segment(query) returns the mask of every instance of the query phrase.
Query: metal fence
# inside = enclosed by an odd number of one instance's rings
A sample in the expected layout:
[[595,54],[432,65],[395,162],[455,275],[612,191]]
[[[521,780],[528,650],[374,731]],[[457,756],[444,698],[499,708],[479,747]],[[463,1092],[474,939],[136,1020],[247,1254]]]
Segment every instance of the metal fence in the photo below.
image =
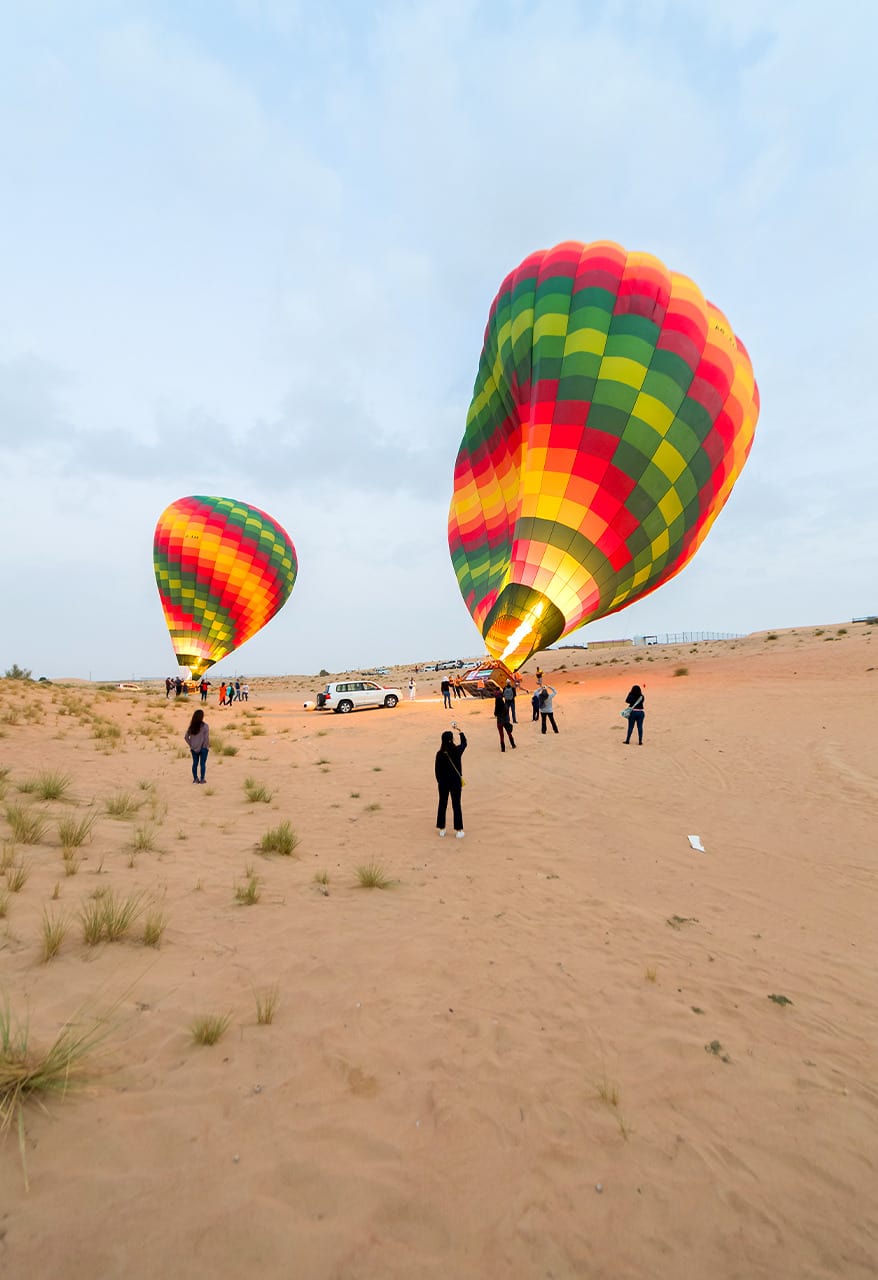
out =
[[687,631],[687,632],[650,635],[634,636],[632,642],[635,646],[667,644],[696,643],[706,641],[726,640],[743,638],[741,633],[723,633],[699,631]]

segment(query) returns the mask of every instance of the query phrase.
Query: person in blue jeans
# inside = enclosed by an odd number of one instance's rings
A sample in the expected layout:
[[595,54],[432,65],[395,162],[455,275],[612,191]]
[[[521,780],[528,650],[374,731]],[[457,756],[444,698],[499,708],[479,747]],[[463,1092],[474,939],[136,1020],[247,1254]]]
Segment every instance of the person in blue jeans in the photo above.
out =
[[636,726],[638,737],[638,745],[642,745],[643,737],[643,724],[645,715],[644,704],[644,695],[639,685],[634,685],[625,700],[631,710],[627,719],[627,734],[625,744],[629,743],[634,729]]
[[446,677],[442,679],[440,687],[443,697],[443,703],[444,707],[449,708],[451,707],[451,688],[449,679]]
[[184,736],[192,756],[192,771],[193,783],[204,784],[207,757],[209,752],[209,727],[204,718],[204,711],[200,708],[194,712],[189,727]]

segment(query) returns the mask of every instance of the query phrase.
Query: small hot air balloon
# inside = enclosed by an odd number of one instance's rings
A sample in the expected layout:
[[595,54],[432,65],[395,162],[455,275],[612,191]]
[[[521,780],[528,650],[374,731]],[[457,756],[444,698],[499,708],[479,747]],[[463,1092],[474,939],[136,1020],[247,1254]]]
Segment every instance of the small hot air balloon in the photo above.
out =
[[284,529],[265,512],[235,499],[190,495],[174,502],[163,512],[156,525],[154,540],[154,567],[159,594],[178,663],[197,679],[211,666],[257,633],[280,610],[292,591],[298,570],[295,547]]
[[660,586],[689,563],[725,503],[750,451],[760,404],[749,356],[721,312],[704,298],[696,285],[648,254],[627,252],[617,244],[568,242],[530,255],[503,283],[491,307],[473,397],[456,463],[449,521],[449,547],[460,590],[491,654],[516,669],[531,655],[588,622],[617,611]]

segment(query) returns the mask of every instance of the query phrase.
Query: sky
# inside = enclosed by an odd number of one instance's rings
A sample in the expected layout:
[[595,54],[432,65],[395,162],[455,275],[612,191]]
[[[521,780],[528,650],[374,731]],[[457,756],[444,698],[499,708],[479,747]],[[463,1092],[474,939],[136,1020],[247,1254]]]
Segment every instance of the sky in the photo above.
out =
[[530,252],[565,240],[613,239],[692,277],[725,313],[752,357],[762,403],[753,451],[730,499],[692,563],[648,598],[571,636],[567,642],[689,630],[737,633],[836,621],[878,611],[878,442],[871,343],[878,293],[873,237],[878,218],[878,92],[874,70],[878,5],[781,0],[328,0],[321,5],[273,0],[0,0],[0,599],[0,671],[16,663],[44,676],[119,679],[170,673],[176,668],[152,573],[152,531],[163,508],[185,494],[231,495],[270,512],[292,535],[300,571],[291,599],[266,629],[216,669],[219,674],[336,671],[484,652],[453,575],[445,530],[454,474],[490,304],[504,276]]

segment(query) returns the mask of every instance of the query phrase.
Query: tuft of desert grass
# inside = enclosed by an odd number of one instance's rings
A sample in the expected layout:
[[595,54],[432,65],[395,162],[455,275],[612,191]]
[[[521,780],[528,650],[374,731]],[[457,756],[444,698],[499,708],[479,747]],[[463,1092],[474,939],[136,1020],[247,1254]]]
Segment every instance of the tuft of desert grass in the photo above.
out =
[[60,799],[64,796],[69,788],[71,780],[69,775],[54,771],[43,771],[32,780],[32,791],[41,800],[48,801]]
[[315,883],[323,885],[328,885],[330,881],[329,872],[323,870],[315,872],[313,879]]
[[364,888],[387,889],[393,882],[386,874],[382,867],[373,860],[366,864],[356,867],[357,884]]
[[60,949],[68,928],[68,920],[64,917],[56,917],[50,912],[44,909],[42,921],[42,959],[45,964],[57,955]]
[[72,816],[66,817],[58,821],[58,833],[60,842],[64,851],[71,850],[82,846],[91,834],[96,818],[96,814],[90,814],[78,819]]
[[30,845],[39,843],[45,833],[47,822],[46,816],[28,809],[25,805],[12,804],[6,806],[5,814],[13,839],[17,842]]
[[689,672],[688,667],[682,666],[676,668],[672,674],[676,677],[683,677],[688,676]]
[[608,1106],[612,1108],[617,1108],[619,1104],[619,1092],[618,1085],[614,1082],[609,1080],[605,1074],[595,1083],[595,1087],[598,1098]]
[[147,913],[144,924],[143,945],[159,948],[167,923],[167,918],[164,912],[159,908],[154,908]]
[[0,919],[4,919],[8,916],[9,897],[10,897],[8,889],[2,888],[0,891]]
[[300,838],[293,829],[289,821],[284,821],[277,826],[264,833],[259,844],[260,851],[267,854],[274,853],[284,856],[290,856],[294,853],[300,842]]
[[653,966],[647,966],[645,973],[646,980],[652,983],[655,983],[657,979],[657,969]]
[[255,803],[259,802],[268,803],[273,799],[273,792],[263,784],[259,783],[252,777],[248,777],[244,783],[244,790],[248,803]]
[[190,1029],[193,1041],[201,1045],[213,1045],[217,1043],[228,1027],[231,1020],[231,1013],[211,1014],[200,1015],[194,1019],[190,1025]]
[[279,1000],[279,986],[275,984],[271,986],[259,989],[254,989],[254,996],[256,1007],[257,1021],[258,1025],[267,1025],[272,1023]]
[[155,841],[155,832],[153,827],[149,824],[143,824],[135,829],[134,836],[132,842],[132,848],[134,853],[151,851],[156,848]]
[[53,892],[51,896],[53,900],[58,900],[60,897],[60,891],[61,887],[60,882],[56,882],[54,886]]
[[250,874],[244,882],[235,886],[235,900],[240,905],[255,905],[260,899],[261,895],[259,885],[260,884],[259,877],[254,874]]
[[133,817],[140,805],[140,801],[128,792],[120,792],[107,798],[105,805],[106,812],[111,816],[126,819]]
[[30,863],[26,862],[21,862],[7,867],[5,875],[8,889],[10,893],[18,893],[23,889],[29,877],[31,869]]
[[84,1022],[75,1017],[66,1024],[47,1049],[39,1051],[31,1045],[28,1023],[20,1024],[14,1021],[10,1006],[7,999],[0,1008],[0,1136],[16,1124],[26,1190],[28,1185],[24,1124],[24,1107],[29,1100],[54,1095],[63,1097],[69,1089],[85,1082],[88,1076],[87,1060],[111,1029],[107,1018],[93,1018]]
[[374,802],[365,806],[365,812],[378,812],[381,808],[381,804],[378,802]]
[[80,910],[80,922],[82,926],[84,943],[91,946],[98,945],[101,941],[116,942],[125,937],[138,917],[142,909],[142,894],[136,893],[118,899],[110,889],[104,889],[83,904]]
[[76,875],[79,869],[80,861],[77,857],[73,849],[65,849],[62,854],[65,874],[68,877]]

